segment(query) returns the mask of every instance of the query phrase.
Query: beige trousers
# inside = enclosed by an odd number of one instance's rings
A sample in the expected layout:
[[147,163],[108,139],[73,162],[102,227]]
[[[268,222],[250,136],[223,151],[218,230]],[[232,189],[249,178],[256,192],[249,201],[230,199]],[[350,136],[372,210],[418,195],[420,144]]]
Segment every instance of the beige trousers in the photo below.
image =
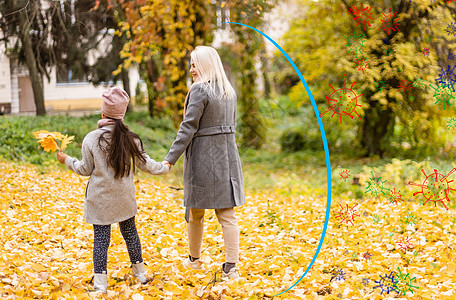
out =
[[[235,263],[239,262],[239,230],[234,208],[227,208],[225,209],[215,209],[215,213],[222,228],[226,254],[226,262],[231,263]],[[189,221],[187,225],[189,244],[190,256],[196,258],[200,258],[204,227],[204,217],[205,209],[199,209],[189,208]]]

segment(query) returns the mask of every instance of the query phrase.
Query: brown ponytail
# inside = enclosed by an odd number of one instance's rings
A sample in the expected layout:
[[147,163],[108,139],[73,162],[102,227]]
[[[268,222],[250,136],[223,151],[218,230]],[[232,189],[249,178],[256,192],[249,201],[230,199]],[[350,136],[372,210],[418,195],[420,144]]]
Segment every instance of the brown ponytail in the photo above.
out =
[[[119,119],[113,119],[115,122],[114,128],[112,132],[107,131],[102,134],[99,139],[99,145],[102,150],[107,153],[107,162],[115,171],[115,178],[118,179],[129,175],[133,163],[133,172],[135,172],[135,158],[139,158],[142,162],[146,162],[146,161],[143,155],[144,152],[143,143],[138,135],[130,131],[128,127]],[[141,149],[139,149],[135,141],[137,138],[140,141]],[[110,140],[108,141],[104,134],[110,135]]]

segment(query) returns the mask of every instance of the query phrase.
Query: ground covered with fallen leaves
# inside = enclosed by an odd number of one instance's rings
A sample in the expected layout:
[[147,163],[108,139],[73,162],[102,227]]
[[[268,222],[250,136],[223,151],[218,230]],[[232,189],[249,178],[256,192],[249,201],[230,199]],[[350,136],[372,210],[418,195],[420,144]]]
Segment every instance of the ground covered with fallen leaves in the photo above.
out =
[[[2,162],[0,166],[0,207],[2,216],[0,226],[0,299],[268,299],[291,286],[304,274],[317,248],[322,232],[326,206],[326,188],[306,186],[305,182],[293,187],[285,180],[283,189],[279,188],[265,192],[246,192],[246,205],[236,209],[241,231],[240,240],[241,250],[239,267],[242,280],[220,281],[220,269],[225,256],[221,229],[212,210],[206,213],[202,258],[206,264],[206,271],[186,271],[181,263],[188,253],[182,191],[172,189],[160,178],[139,177],[136,183],[137,200],[139,210],[136,220],[150,282],[144,285],[132,278],[127,250],[117,225],[113,226],[108,258],[108,295],[91,292],[93,231],[91,226],[82,220],[84,192],[87,178],[56,168],[45,170],[33,166]],[[439,203],[423,205],[417,200],[420,195],[412,196],[412,190],[419,190],[417,186],[410,186],[410,191],[402,191],[398,201],[390,201],[382,194],[356,199],[349,192],[333,198],[329,223],[323,246],[313,267],[300,282],[289,291],[273,299],[456,299],[456,213],[453,207],[447,210]],[[370,173],[366,172],[360,179],[365,188]],[[289,193],[295,187],[300,193]],[[332,179],[344,185],[340,178]]]

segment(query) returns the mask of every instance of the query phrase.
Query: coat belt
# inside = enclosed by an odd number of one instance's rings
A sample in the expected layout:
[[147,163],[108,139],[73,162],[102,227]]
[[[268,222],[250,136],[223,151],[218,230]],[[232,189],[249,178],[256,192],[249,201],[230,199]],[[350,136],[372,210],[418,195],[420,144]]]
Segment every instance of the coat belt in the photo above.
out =
[[223,134],[228,134],[235,133],[235,126],[233,125],[218,125],[220,126],[215,126],[203,128],[199,129],[194,135],[194,137],[205,136]]

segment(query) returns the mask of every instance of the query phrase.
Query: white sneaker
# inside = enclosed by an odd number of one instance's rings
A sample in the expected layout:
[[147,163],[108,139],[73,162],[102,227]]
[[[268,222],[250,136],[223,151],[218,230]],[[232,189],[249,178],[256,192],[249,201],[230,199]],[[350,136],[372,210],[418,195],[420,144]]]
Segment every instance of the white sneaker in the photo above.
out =
[[227,273],[225,273],[224,268],[224,263],[222,266],[222,279],[236,279],[240,278],[238,271],[239,270],[235,267],[234,267]]
[[100,292],[106,294],[107,292],[107,274],[105,273],[95,273],[94,277],[94,281],[93,285],[94,289],[96,292]]
[[144,265],[144,261],[140,263],[132,264],[132,272],[134,277],[135,277],[143,284],[147,283],[147,276]]
[[202,270],[204,270],[203,262],[199,259],[197,259],[192,262],[188,256],[183,262],[183,266],[187,269]]

